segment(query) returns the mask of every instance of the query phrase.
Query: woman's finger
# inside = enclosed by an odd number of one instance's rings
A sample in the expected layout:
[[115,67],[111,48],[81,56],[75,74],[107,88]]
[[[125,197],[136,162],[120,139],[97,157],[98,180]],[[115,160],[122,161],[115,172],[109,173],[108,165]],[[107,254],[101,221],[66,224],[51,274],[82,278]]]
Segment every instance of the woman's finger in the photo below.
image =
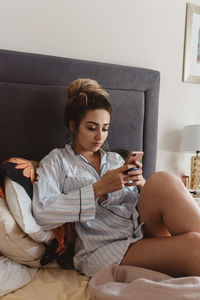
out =
[[141,169],[139,169],[135,171],[131,171],[127,173],[129,174],[126,174],[130,177],[133,177],[134,180],[134,176],[142,176],[142,172],[143,173]]
[[140,169],[142,169],[143,164],[140,162],[136,160],[135,160],[134,164]]

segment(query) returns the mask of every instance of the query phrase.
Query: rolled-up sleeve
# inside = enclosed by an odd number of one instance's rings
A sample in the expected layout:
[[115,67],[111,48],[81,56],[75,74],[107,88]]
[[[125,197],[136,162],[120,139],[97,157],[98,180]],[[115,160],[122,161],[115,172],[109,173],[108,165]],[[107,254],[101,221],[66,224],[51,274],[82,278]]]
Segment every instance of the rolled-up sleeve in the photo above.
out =
[[67,222],[85,221],[94,219],[96,210],[95,205],[95,199],[94,192],[92,184],[77,189],[65,194],[62,191],[65,178],[65,174],[63,174],[63,168],[61,163],[57,156],[53,153],[53,157],[50,155],[42,160],[37,171],[37,179],[33,186],[33,214],[37,221],[43,228],[45,230],[53,229]]

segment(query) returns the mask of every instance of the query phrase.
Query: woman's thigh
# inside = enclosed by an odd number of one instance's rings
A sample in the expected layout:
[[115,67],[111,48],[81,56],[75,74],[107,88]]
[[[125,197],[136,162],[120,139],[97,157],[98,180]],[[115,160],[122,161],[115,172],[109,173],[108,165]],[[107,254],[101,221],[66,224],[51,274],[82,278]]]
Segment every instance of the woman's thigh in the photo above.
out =
[[124,257],[121,262],[121,265],[130,265],[147,268],[174,276],[178,276],[193,275],[200,276],[200,233],[187,233],[181,235],[166,237],[159,237],[145,238],[135,243],[131,244]]

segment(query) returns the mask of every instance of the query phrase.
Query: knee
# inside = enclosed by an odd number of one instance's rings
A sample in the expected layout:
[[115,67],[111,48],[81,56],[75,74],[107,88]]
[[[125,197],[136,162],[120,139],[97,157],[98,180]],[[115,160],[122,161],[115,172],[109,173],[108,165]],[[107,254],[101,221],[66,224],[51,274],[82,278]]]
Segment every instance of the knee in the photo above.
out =
[[180,178],[176,175],[173,174],[169,172],[161,171],[159,171],[154,173],[147,179],[146,183],[153,185],[162,186],[168,184],[166,185],[173,184],[182,184],[182,182]]
[[160,180],[158,179],[166,181],[167,180],[179,180],[179,177],[176,175],[172,173],[164,171],[159,171],[154,173],[146,180]]
[[169,172],[164,172],[159,172],[153,173],[147,180],[142,190],[140,197],[143,198],[144,195],[144,197],[149,199],[153,199],[154,203],[156,203],[156,198],[159,202],[159,205],[164,203],[163,201],[165,200],[169,201],[174,199],[175,195],[176,195],[185,189],[184,185],[179,177]]

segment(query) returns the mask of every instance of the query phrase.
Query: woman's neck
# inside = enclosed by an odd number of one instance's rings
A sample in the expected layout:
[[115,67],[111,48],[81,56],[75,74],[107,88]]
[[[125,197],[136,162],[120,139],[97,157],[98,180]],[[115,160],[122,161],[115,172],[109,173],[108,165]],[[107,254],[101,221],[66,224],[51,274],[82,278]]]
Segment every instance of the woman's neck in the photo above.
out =
[[84,157],[88,162],[89,163],[96,168],[97,171],[100,172],[101,159],[101,155],[99,150],[95,152],[85,151],[78,151],[76,147],[72,144],[72,148],[75,154],[78,155],[78,154]]
[[94,155],[90,155],[86,157],[84,156],[87,160],[98,172],[99,173],[100,173],[101,159],[101,155],[99,150],[96,152],[91,153]]

